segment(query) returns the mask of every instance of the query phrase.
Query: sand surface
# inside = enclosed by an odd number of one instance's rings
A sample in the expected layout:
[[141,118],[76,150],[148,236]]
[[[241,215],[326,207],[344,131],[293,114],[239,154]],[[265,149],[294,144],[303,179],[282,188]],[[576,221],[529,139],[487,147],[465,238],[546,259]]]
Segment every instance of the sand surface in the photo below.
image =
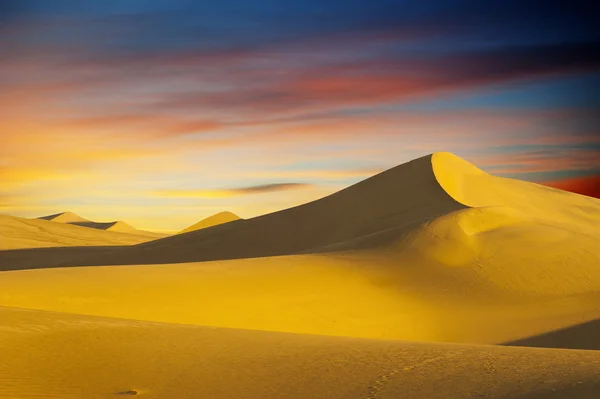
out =
[[218,225],[235,221],[240,219],[240,217],[230,212],[224,211],[226,212],[221,212],[204,219],[197,223],[183,230],[179,233],[187,233],[187,232],[199,230]]
[[[600,348],[600,200],[520,181],[492,176],[450,153],[438,153],[401,165],[318,201],[256,218],[221,224],[133,246],[35,248],[0,252],[0,345],[0,388],[0,396],[22,398],[52,397],[111,398],[137,391],[140,397],[224,398],[600,398],[600,353],[588,349]],[[481,344],[519,345],[514,347]]]
[[[0,215],[0,251],[12,249],[52,247],[79,246],[97,246],[132,245],[142,243],[153,239],[152,237],[134,234],[94,229],[71,224],[39,219],[28,219],[4,215]],[[37,262],[43,265],[51,263],[55,259],[29,257],[30,261]],[[0,271],[7,266],[5,260],[0,259]]]
[[168,234],[146,231],[137,229],[122,221],[104,222],[97,222],[89,220],[71,212],[64,212],[37,218],[39,219],[75,225],[97,229],[105,230],[144,236],[155,238],[163,238],[169,235]]
[[596,399],[600,388],[600,351],[585,351],[373,340],[186,326],[13,309],[0,308],[0,352],[5,355],[0,363],[0,398],[20,399],[55,398],[79,398],[94,399],[123,397],[197,399],[306,399],[391,399],[412,398],[449,399],[477,398],[500,399],[542,399],[563,398]]

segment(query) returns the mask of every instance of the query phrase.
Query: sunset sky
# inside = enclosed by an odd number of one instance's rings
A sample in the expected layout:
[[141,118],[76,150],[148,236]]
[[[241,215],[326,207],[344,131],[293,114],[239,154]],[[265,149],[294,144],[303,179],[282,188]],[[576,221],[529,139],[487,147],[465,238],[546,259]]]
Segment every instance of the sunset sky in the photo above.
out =
[[577,1],[422,1],[282,0],[191,1],[156,0],[50,1],[10,0],[0,2],[0,213],[31,218],[69,210],[96,221],[124,220],[138,228],[165,231],[178,230],[225,209],[246,218],[293,206],[327,195],[378,172],[435,151],[451,151],[493,174],[570,188],[569,183],[598,189],[600,166],[600,6]]

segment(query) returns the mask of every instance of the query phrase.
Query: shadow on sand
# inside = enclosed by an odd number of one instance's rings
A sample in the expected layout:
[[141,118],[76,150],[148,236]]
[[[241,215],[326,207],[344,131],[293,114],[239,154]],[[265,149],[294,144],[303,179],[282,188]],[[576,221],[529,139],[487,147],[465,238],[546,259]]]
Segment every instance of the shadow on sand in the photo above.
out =
[[596,319],[591,321],[554,331],[501,344],[507,346],[522,346],[548,348],[581,349],[584,350],[600,350],[600,319]]
[[113,253],[124,247],[116,246],[82,246],[80,247],[64,247],[34,248],[7,250],[0,251],[0,271],[23,270],[28,269],[51,268],[69,266],[78,266],[78,260],[101,255],[108,255]]

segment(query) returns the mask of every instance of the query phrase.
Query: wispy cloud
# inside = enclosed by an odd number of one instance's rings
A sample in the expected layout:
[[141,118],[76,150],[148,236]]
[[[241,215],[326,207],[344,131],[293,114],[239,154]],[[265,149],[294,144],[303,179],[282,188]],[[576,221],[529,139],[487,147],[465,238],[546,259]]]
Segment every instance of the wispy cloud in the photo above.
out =
[[246,187],[224,189],[190,190],[162,190],[154,192],[156,195],[161,196],[175,198],[202,198],[206,199],[225,198],[242,196],[254,194],[260,194],[301,189],[311,187],[313,186],[309,184],[299,183],[278,183],[274,184],[269,184]]

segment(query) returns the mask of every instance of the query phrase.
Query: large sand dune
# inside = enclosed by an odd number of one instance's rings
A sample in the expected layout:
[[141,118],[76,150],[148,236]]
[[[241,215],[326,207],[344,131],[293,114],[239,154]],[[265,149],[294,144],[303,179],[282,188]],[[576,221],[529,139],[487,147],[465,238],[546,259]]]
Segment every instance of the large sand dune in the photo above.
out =
[[[246,220],[240,220],[169,237],[113,252],[106,256],[94,256],[77,260],[78,265],[108,265],[187,262],[232,259],[378,247],[393,242],[438,218],[459,210],[477,209],[482,213],[477,222],[482,234],[488,229],[484,224],[491,223],[490,231],[501,230],[506,233],[512,228],[525,228],[524,235],[541,233],[552,242],[568,235],[574,243],[580,235],[585,240],[597,240],[600,236],[596,227],[600,216],[600,200],[526,182],[490,175],[450,153],[437,153],[393,168],[324,198],[296,207]],[[460,223],[451,222],[457,231],[463,231]],[[465,237],[476,233],[467,231]],[[461,220],[474,220],[462,216]]]
[[563,398],[596,399],[600,388],[600,352],[449,344],[415,343],[400,341],[373,340],[197,327],[0,308],[0,352],[4,355],[0,363],[0,398],[20,399],[109,398],[123,397],[197,399],[263,399],[267,398],[312,399],[453,399],[476,398],[501,399],[552,399]]
[[[108,231],[88,228],[69,223],[60,223],[39,219],[28,219],[4,215],[0,215],[0,250],[27,248],[78,246],[94,246],[127,245],[139,244],[153,239],[147,236],[113,231]],[[53,259],[46,256],[38,257],[26,255],[29,260],[42,265],[52,263]],[[7,267],[8,260],[0,256],[0,271]],[[5,254],[3,250],[0,254]]]

